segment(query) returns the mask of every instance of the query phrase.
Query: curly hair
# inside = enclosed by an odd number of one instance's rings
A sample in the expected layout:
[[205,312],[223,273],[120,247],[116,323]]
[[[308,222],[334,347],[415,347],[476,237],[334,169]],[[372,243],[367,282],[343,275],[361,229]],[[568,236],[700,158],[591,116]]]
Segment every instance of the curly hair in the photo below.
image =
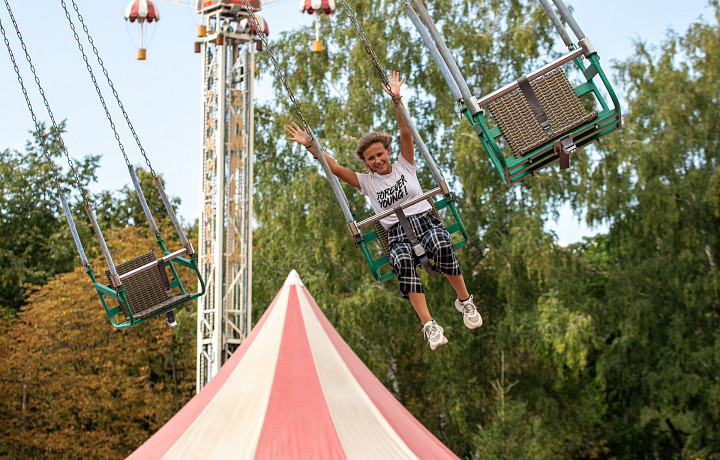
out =
[[393,139],[391,135],[385,132],[370,132],[363,136],[359,142],[354,153],[355,158],[359,161],[363,163],[368,171],[372,171],[365,162],[364,153],[372,144],[379,142],[387,149]]

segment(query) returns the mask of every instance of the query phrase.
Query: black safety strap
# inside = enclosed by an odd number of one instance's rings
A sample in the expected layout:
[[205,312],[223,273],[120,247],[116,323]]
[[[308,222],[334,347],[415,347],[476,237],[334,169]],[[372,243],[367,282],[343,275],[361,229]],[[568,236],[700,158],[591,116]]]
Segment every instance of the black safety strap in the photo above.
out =
[[432,267],[429,259],[422,245],[413,231],[409,221],[402,208],[400,205],[393,208],[406,235],[413,247],[413,251],[425,269],[429,276],[432,276],[435,272]]
[[168,297],[172,297],[172,290],[170,286],[170,282],[165,269],[164,259],[158,259],[157,262],[157,266],[165,292]]
[[553,136],[553,131],[546,113],[543,108],[534,90],[526,77],[523,76],[517,80],[519,88],[525,97],[537,121],[545,133],[549,136]]
[[165,330],[167,330],[173,328],[177,326],[177,322],[175,318],[174,312],[175,311],[171,310],[166,313],[167,319]]
[[554,142],[554,153],[559,156],[559,166],[561,170],[569,168],[569,155],[577,151],[577,147],[574,143],[572,135],[573,134],[569,134]]

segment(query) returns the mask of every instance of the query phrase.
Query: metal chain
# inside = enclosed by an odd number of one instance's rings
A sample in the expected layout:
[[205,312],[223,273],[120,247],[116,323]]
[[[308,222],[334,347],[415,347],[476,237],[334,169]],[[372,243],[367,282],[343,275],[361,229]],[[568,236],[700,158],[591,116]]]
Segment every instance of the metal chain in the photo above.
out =
[[55,187],[60,190],[59,180],[58,178],[59,174],[56,169],[56,166],[50,156],[43,136],[41,135],[42,131],[39,123],[35,114],[17,64],[4,28],[0,18],[0,32],[2,35],[16,74],[18,81],[20,85],[33,121],[42,152],[51,169],[53,182],[55,183]]
[[358,37],[362,42],[366,53],[370,56],[371,60],[377,71],[385,86],[389,88],[389,79],[373,48],[363,30],[357,18],[355,13],[346,0],[341,0],[340,2],[343,6],[345,14],[350,20],[357,33]]
[[[135,130],[115,88],[113,83],[96,47],[82,16],[79,11],[78,7],[75,0],[72,0],[73,9],[74,9],[85,33],[88,41],[91,46],[111,90],[131,132],[142,155],[154,178],[156,174]],[[61,2],[67,14],[64,1],[61,1]]]
[[64,0],[61,0],[61,4],[65,12],[66,17],[68,21],[79,49],[85,62],[88,71],[90,75],[101,103],[105,111],[106,116],[109,121],[112,130],[127,165],[130,166],[130,162],[128,158],[110,113],[100,89],[97,81],[80,40]]
[[[60,144],[83,200],[86,207],[89,207],[86,193],[82,186],[73,162],[68,152],[53,114],[32,61],[10,6],[7,0],[5,0],[6,9],[12,22],[39,91],[42,97],[47,111],[58,137]],[[29,110],[36,128],[43,153],[51,167],[56,185],[60,192],[58,173],[46,147],[45,142],[41,134],[40,126],[35,114],[26,89],[4,28],[0,19],[0,29],[15,71]]]
[[280,67],[270,46],[266,36],[252,8],[246,0],[244,0],[242,3],[246,11],[253,22],[256,32],[268,54],[274,66],[275,70],[283,85],[289,97],[293,104],[295,109],[301,120],[306,131],[312,136],[312,131],[304,117],[291,89],[290,88]]

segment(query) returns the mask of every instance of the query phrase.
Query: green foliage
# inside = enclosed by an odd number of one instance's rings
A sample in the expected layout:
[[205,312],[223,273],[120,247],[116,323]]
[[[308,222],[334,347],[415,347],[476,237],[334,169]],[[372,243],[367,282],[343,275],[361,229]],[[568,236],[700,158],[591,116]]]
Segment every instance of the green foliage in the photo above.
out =
[[[451,342],[430,353],[410,303],[400,298],[395,280],[376,284],[354,243],[324,175],[305,150],[285,143],[283,125],[297,118],[278,79],[274,88],[277,102],[256,108],[255,225],[253,236],[253,318],[259,319],[290,270],[295,268],[336,329],[401,403],[461,458],[720,458],[720,275],[720,176],[718,156],[720,129],[720,10],[713,0],[714,22],[694,24],[683,37],[672,33],[658,49],[639,42],[634,57],[617,65],[616,87],[625,98],[623,130],[574,155],[572,171],[559,173],[552,168],[508,190],[498,179],[472,131],[458,116],[445,82],[401,12],[402,2],[356,2],[358,18],[386,69],[408,76],[406,100],[410,113],[458,195],[472,244],[458,252],[464,277],[486,322],[482,329],[468,332],[453,306],[454,292],[443,278],[424,279],[429,307]],[[16,315],[0,316],[0,379],[3,385],[0,456],[15,458],[122,457],[143,441],[190,398],[194,384],[194,312],[188,307],[178,312],[179,328],[164,336],[152,321],[127,331],[112,331],[82,273],[69,271],[76,257],[34,138],[25,155],[6,151],[0,155],[2,199],[0,235],[0,301],[5,309],[23,306],[26,285],[49,283],[32,289],[29,303]],[[323,53],[310,53],[311,27],[286,33],[272,45],[302,110],[322,144],[339,162],[360,171],[351,154],[359,137],[369,130],[397,131],[392,107],[346,16],[341,11],[320,21],[326,44]],[[427,5],[475,93],[485,93],[537,66],[549,52],[551,29],[535,2],[512,0],[457,0]],[[112,251],[125,261],[153,242],[132,189],[92,197]],[[562,248],[544,228],[561,203],[569,202],[577,210],[585,209],[590,223],[606,223],[611,231]],[[163,229],[169,227],[148,172],[137,171],[154,215]],[[370,212],[363,197],[346,186],[351,209],[362,219]],[[79,164],[83,185],[93,179],[98,159],[91,156]],[[55,133],[48,133],[53,159],[59,155]],[[83,241],[93,238],[87,224],[78,224]],[[258,54],[261,71],[272,72],[265,54]],[[87,245],[94,264],[103,266],[92,243]],[[428,186],[431,178],[420,161],[421,179]],[[76,196],[72,202],[76,217],[83,213]]]
[[[4,389],[0,404],[3,421],[0,428],[0,456],[11,458],[124,458],[166,422],[194,393],[195,331],[193,314],[185,306],[176,313],[180,327],[164,333],[164,320],[150,320],[133,328],[118,330],[112,328],[82,267],[77,267],[74,271],[54,276],[45,287],[34,289],[27,304],[15,319],[3,321],[3,332],[0,336],[0,378]],[[107,236],[118,259],[128,259],[153,247],[142,231],[129,227],[119,232],[109,229]],[[105,263],[101,256],[90,261],[97,268]]]
[[[487,323],[481,330],[470,333],[463,328],[451,306],[454,293],[443,279],[426,282],[430,311],[445,328],[451,344],[430,355],[416,330],[418,324],[410,305],[398,297],[395,281],[374,285],[323,176],[304,150],[284,145],[282,126],[295,118],[288,103],[259,109],[255,253],[255,318],[265,306],[290,268],[297,268],[314,296],[347,341],[408,409],[460,456],[492,457],[572,458],[718,455],[718,390],[710,371],[717,368],[717,266],[720,175],[717,170],[718,96],[718,25],[696,24],[685,37],[670,37],[657,58],[642,44],[637,55],[617,68],[628,104],[622,132],[603,140],[599,148],[576,154],[572,172],[549,170],[508,190],[498,181],[473,132],[454,114],[454,105],[444,81],[394,1],[355,5],[363,28],[385,68],[408,76],[407,108],[458,193],[472,245],[458,253],[465,278]],[[288,33],[274,44],[281,65],[311,127],[339,162],[359,170],[350,155],[359,136],[370,130],[395,130],[392,107],[379,88],[379,81],[346,16],[338,14],[321,22],[328,44],[321,55],[309,51],[310,29]],[[539,8],[519,1],[453,1],[427,5],[475,93],[484,94],[538,66],[548,54],[553,35]],[[589,222],[609,224],[612,231],[566,248],[558,246],[543,227],[568,198],[575,209],[587,208]],[[508,357],[507,379],[518,382],[503,410],[491,386],[499,377],[496,364],[501,351]],[[369,210],[353,189],[345,188],[352,209],[363,218]],[[275,81],[276,98],[288,100],[279,82]],[[421,164],[425,184],[430,178]]]
[[719,155],[718,52],[720,45],[719,13],[716,2],[714,24],[694,24],[683,38],[672,34],[655,54],[645,43],[638,43],[635,56],[617,67],[629,98],[622,135],[608,139],[603,149],[603,157],[592,172],[579,195],[588,207],[591,220],[612,222],[606,245],[609,273],[605,315],[597,317],[598,334],[606,343],[597,358],[597,382],[607,406],[606,420],[611,448],[639,459],[654,451],[687,457],[720,458],[720,406],[716,397],[720,388],[716,378],[720,317],[720,280],[716,259],[720,248],[717,176]]
[[[0,309],[15,313],[25,301],[27,286],[44,283],[48,277],[71,270],[77,256],[68,227],[65,223],[54,180],[50,180],[53,174],[57,174],[60,188],[64,191],[69,201],[78,193],[72,174],[54,173],[55,167],[50,165],[43,154],[42,145],[47,146],[47,153],[57,163],[63,158],[59,135],[63,132],[65,124],[60,123],[60,133],[41,127],[41,133],[33,133],[33,139],[27,143],[25,154],[8,150],[0,151],[0,252]],[[95,179],[95,172],[100,158],[91,156],[76,163],[79,179],[84,188]],[[75,190],[75,195],[68,192]]]
[[[459,191],[463,216],[471,233],[472,245],[458,253],[468,286],[489,323],[481,331],[468,332],[453,306],[454,291],[440,275],[426,282],[428,303],[432,314],[443,326],[452,344],[438,353],[428,354],[418,319],[409,302],[400,298],[396,280],[376,285],[346,226],[336,200],[321,170],[304,149],[285,144],[281,136],[284,124],[297,120],[279,79],[275,79],[275,96],[280,103],[258,108],[255,148],[255,218],[258,224],[254,232],[254,318],[258,318],[277,291],[279,281],[294,267],[342,336],[409,410],[459,455],[470,455],[474,450],[471,433],[492,414],[494,403],[488,386],[493,374],[490,361],[501,317],[498,277],[491,262],[505,250],[497,238],[510,240],[509,232],[526,238],[515,243],[516,272],[501,275],[513,283],[518,273],[527,271],[523,253],[533,251],[540,257],[530,270],[539,271],[549,264],[547,249],[553,238],[543,233],[541,216],[547,209],[541,202],[531,215],[524,213],[524,202],[511,195],[497,179],[486,158],[479,158],[474,132],[455,114],[455,103],[439,71],[424,50],[421,40],[401,11],[402,3],[381,1],[370,4],[355,1],[356,14],[386,71],[397,70],[408,79],[405,101],[414,120],[435,157]],[[341,12],[320,21],[327,43],[323,53],[310,53],[308,28],[287,33],[273,44],[275,53],[307,121],[324,146],[340,163],[359,171],[364,170],[350,155],[360,137],[370,130],[385,130],[397,136],[394,108],[381,89],[378,76],[346,15]],[[508,76],[528,69],[550,44],[549,25],[533,3],[509,1],[491,2],[436,2],[429,7],[472,86],[488,91],[508,80]],[[370,213],[364,198],[350,187],[344,186],[352,210],[360,220]],[[427,187],[433,183],[420,158],[421,181]],[[260,69],[274,73],[270,63],[260,55]],[[525,234],[523,220],[534,221],[534,232]],[[532,288],[527,306],[542,292]],[[399,147],[395,144],[390,149],[396,156]]]

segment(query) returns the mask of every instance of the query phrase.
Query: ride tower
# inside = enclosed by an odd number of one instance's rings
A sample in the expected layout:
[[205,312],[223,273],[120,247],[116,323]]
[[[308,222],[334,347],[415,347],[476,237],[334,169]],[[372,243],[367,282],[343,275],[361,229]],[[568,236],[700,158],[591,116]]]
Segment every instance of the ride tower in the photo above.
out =
[[[249,333],[251,326],[253,143],[253,84],[255,69],[255,28],[240,0],[198,0],[197,10],[202,16],[202,25],[198,27],[198,39],[195,50],[202,54],[202,81],[203,145],[201,171],[201,205],[199,225],[199,260],[201,272],[207,283],[207,293],[198,301],[197,330],[197,371],[196,382],[198,391],[211,379]],[[255,11],[260,11],[260,0],[250,2]],[[266,30],[265,21],[258,17]]]

